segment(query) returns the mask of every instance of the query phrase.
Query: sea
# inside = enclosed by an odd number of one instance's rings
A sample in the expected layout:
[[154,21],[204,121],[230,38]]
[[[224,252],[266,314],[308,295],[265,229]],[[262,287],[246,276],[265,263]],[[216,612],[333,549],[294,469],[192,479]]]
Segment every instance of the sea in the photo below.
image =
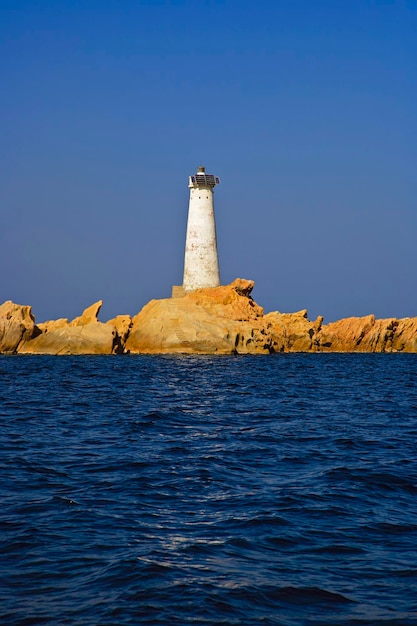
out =
[[266,356],[0,356],[0,624],[7,626],[231,625],[333,625],[417,625],[417,354],[281,354]]

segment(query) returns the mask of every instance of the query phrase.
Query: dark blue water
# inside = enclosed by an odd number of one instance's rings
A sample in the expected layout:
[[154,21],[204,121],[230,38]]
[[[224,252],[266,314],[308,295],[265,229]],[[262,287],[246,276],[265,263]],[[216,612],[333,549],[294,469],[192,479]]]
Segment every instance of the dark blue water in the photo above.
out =
[[292,355],[261,357],[0,357],[0,502],[1,542],[0,623],[8,625],[240,624],[251,625],[417,624],[417,355]]

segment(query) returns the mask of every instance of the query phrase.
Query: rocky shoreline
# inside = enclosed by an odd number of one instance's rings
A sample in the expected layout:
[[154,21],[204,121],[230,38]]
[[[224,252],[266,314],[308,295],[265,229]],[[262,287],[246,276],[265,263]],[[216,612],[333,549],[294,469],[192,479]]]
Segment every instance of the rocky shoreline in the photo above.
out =
[[417,317],[400,319],[393,318],[376,319],[374,315],[347,318],[325,325],[321,316],[314,321],[309,321],[306,309],[295,313],[265,312],[251,297],[254,281],[237,279],[229,285],[193,291],[183,297],[152,300],[135,316],[120,315],[104,323],[97,319],[103,302],[97,302],[89,307],[78,317],[71,321],[65,318],[36,324],[31,307],[7,301],[0,305],[0,354],[39,354],[62,355],[97,354],[152,354],[175,353],[200,354],[268,354],[280,352],[400,352],[417,353]]

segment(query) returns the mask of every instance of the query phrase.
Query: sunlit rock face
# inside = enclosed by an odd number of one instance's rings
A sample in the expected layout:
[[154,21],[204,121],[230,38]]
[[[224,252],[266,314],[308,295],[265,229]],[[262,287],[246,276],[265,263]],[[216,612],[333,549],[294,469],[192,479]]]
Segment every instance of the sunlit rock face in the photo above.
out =
[[32,307],[25,305],[20,305],[16,304],[11,301],[6,301],[0,307],[0,353],[9,354],[15,353],[21,344],[35,335],[38,331],[35,324],[35,319],[32,313]]
[[273,312],[264,316],[264,321],[273,341],[273,348],[275,352],[315,352],[319,350],[319,335],[323,319],[320,315],[315,322],[311,322],[308,318],[307,310],[302,310],[295,313],[285,313]]
[[395,331],[390,341],[391,351],[417,352],[417,317],[413,318],[406,318],[394,321],[398,323],[395,328]]
[[356,317],[346,318],[323,326],[320,333],[320,347],[321,351],[332,351],[341,352],[362,351],[369,342],[363,342],[364,338],[371,332],[375,324],[375,315],[369,315],[364,317]]
[[118,340],[123,349],[127,338],[129,334],[132,324],[132,319],[130,315],[119,315],[114,318],[106,322],[106,325],[113,327],[116,331],[118,338]]
[[263,317],[263,309],[256,304],[250,296],[254,282],[238,279],[229,285],[195,290],[181,298],[173,298],[151,301],[134,317],[132,327],[125,348],[132,353],[193,353],[216,354],[247,353],[268,353],[272,351],[272,340],[265,328]]
[[83,311],[82,315],[69,322],[65,319],[53,320],[38,325],[41,334],[24,343],[19,347],[18,352],[22,354],[49,354],[53,355],[102,354],[109,354],[123,352],[123,342],[118,333],[119,322],[105,324],[98,321],[98,315],[102,305],[101,299]]
[[254,354],[267,354],[281,352],[417,352],[417,317],[401,319],[394,318],[377,320],[374,315],[347,318],[324,325],[321,315],[314,321],[310,321],[306,310],[290,313],[271,312],[267,314],[251,297],[254,281],[237,279],[229,285],[198,289],[179,297],[151,301],[135,316],[119,315],[106,323],[99,322],[98,317],[102,304],[101,300],[88,307],[81,315],[70,322],[64,318],[36,325],[30,306],[21,306],[9,301],[0,306],[0,352],[7,354],[120,354],[127,353]]
[[198,289],[181,298],[150,301],[133,320],[132,327],[125,346],[127,351],[139,353],[189,353],[226,354],[235,353],[242,354],[253,353],[266,354],[276,352],[417,352],[417,318],[401,320],[392,319],[376,320],[374,315],[344,319],[324,326],[322,315],[314,321],[310,321],[306,310],[293,313],[272,312],[265,315],[262,308],[253,301],[251,294],[254,285],[253,281],[237,279],[230,285],[207,289]]
[[393,318],[377,320],[373,314],[363,317],[355,317],[347,318],[334,322],[322,327],[319,338],[320,350],[335,352],[417,352],[417,318],[397,319]]

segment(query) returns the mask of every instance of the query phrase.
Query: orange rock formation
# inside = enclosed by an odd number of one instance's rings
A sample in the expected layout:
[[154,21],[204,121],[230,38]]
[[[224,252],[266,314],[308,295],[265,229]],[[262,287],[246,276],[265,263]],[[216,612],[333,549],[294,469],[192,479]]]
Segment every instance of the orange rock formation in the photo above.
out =
[[30,306],[17,305],[11,301],[6,301],[0,307],[0,353],[9,354],[15,353],[24,342],[34,336],[38,331],[35,330],[35,320]]
[[30,307],[17,305],[9,301],[0,306],[0,352],[30,354],[110,354],[127,352],[136,353],[264,354],[282,352],[417,352],[417,318],[375,320],[373,315],[357,318],[348,318],[324,325],[322,316],[310,322],[306,309],[295,313],[264,312],[252,299],[253,281],[237,279],[230,285],[197,290],[182,297],[150,301],[135,317],[120,315],[104,324],[97,319],[103,301],[97,302],[86,309],[83,314],[70,322],[65,318],[36,325]]
[[171,353],[175,352],[212,354],[249,353],[268,353],[272,351],[272,338],[265,328],[263,310],[249,296],[254,285],[253,281],[238,279],[230,285],[204,289],[199,289],[181,298],[173,298],[151,301],[134,317],[132,327],[126,342],[126,349],[132,353]]
[[123,352],[123,343],[117,328],[118,322],[105,324],[98,321],[98,315],[102,305],[102,300],[85,309],[84,313],[70,322],[66,319],[53,320],[40,324],[36,327],[39,331],[36,335],[19,346],[18,352],[22,354],[50,354],[55,355],[84,354],[109,354]]

